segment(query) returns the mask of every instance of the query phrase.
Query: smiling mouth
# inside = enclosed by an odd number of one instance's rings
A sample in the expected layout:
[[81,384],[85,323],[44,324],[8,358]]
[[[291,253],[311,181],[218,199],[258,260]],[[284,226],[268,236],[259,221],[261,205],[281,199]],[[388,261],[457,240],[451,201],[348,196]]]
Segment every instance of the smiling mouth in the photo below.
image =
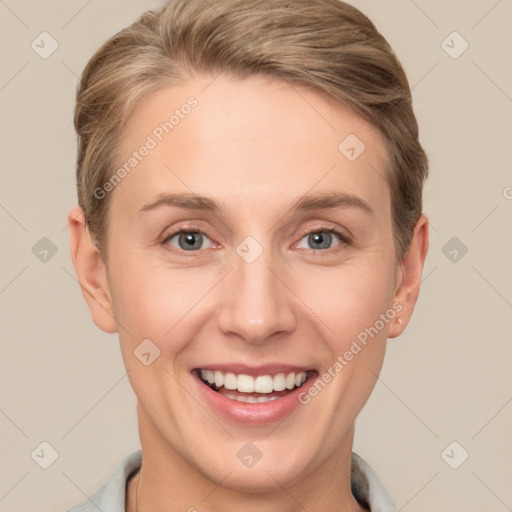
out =
[[241,402],[250,403],[259,403],[268,402],[288,395],[304,385],[311,377],[317,373],[315,370],[298,372],[280,373],[272,375],[260,375],[255,377],[244,374],[237,374],[198,368],[194,372],[201,382],[217,393],[221,394],[227,398]]

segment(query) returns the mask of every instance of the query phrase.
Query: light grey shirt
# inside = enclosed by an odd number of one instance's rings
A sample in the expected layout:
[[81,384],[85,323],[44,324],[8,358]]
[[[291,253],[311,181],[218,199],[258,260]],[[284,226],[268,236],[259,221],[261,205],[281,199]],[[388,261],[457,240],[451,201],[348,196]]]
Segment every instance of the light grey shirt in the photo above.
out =
[[[131,453],[122,460],[114,470],[102,487],[85,500],[72,508],[67,512],[125,512],[125,498],[127,481],[140,469],[142,462],[142,453],[140,449]],[[366,506],[371,512],[397,512],[394,505],[376,474],[366,462],[356,453],[352,451],[351,488],[354,496],[362,506]]]

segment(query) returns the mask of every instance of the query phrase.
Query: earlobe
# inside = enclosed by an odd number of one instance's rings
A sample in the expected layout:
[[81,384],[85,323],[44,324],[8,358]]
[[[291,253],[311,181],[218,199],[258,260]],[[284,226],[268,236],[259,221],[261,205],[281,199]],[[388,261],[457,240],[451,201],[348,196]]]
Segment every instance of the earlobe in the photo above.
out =
[[405,329],[412,315],[420,290],[422,272],[428,250],[429,241],[428,219],[423,213],[416,223],[409,246],[403,257],[398,271],[400,276],[394,298],[394,302],[400,303],[402,307],[399,315],[395,318],[388,331],[388,338],[393,338],[399,336]]
[[117,325],[114,317],[112,301],[105,264],[86,226],[85,214],[81,207],[77,206],[69,212],[68,219],[70,230],[71,255],[76,274],[84,297],[89,307],[93,321],[103,331],[109,333],[117,333]]

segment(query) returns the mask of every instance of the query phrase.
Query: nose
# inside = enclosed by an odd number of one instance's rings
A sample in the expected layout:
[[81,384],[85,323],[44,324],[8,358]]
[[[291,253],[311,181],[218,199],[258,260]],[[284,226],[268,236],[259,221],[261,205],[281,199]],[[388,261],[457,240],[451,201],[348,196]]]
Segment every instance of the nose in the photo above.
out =
[[287,286],[283,269],[273,262],[270,251],[265,251],[254,261],[250,262],[234,252],[233,256],[233,267],[223,281],[223,299],[218,310],[218,326],[225,336],[242,339],[247,343],[255,345],[263,344],[268,340],[278,338],[278,334],[282,335],[291,333],[296,327],[297,320],[294,308],[294,296],[292,292]]

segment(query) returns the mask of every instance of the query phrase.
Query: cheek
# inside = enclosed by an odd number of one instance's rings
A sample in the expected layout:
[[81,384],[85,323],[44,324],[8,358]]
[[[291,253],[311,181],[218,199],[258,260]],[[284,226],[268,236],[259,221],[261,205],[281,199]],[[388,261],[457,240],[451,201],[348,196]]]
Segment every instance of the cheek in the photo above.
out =
[[183,353],[188,351],[190,342],[199,336],[199,332],[211,319],[215,310],[214,298],[215,293],[208,293],[218,280],[219,276],[204,269],[182,269],[170,268],[160,265],[149,265],[145,259],[143,264],[134,263],[129,265],[127,262],[117,268],[113,276],[114,288],[113,299],[116,318],[123,327],[119,329],[119,337],[126,367],[139,369],[139,363],[133,356],[142,342],[148,339],[157,346],[161,357],[156,359],[157,367],[165,367],[173,373],[177,370],[176,364],[184,365]]
[[315,313],[324,325],[326,336],[340,344],[340,348],[359,334],[363,330],[375,324],[381,314],[389,308],[392,297],[393,274],[385,263],[377,264],[369,261],[365,264],[354,260],[338,267],[333,267],[321,269],[301,280],[298,296],[303,300],[308,309]]
[[112,273],[113,301],[117,319],[124,325],[131,335],[135,333],[146,336],[152,335],[161,338],[182,318],[200,296],[200,290],[195,290],[193,280],[186,273],[160,267],[151,267],[144,260],[134,259],[132,261],[126,260],[115,268]]

